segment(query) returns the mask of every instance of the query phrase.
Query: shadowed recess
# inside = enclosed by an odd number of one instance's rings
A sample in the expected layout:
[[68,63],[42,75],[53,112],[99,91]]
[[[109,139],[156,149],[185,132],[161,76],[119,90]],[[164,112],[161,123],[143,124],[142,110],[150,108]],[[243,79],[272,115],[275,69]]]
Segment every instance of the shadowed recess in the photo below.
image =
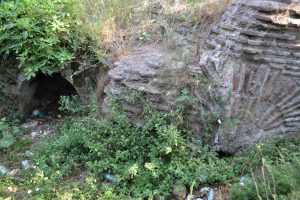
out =
[[48,113],[54,113],[58,112],[60,96],[66,96],[77,95],[76,90],[72,84],[64,78],[58,73],[48,76],[42,73],[40,73],[29,82],[29,89],[32,95],[29,100],[24,110],[25,114],[29,114],[35,109]]

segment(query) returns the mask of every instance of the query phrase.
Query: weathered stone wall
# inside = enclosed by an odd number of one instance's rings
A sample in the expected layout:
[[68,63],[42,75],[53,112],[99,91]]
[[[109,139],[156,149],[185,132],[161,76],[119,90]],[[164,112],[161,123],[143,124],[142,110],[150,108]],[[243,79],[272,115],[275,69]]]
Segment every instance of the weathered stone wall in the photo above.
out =
[[201,57],[199,65],[210,79],[215,80],[223,86],[218,88],[224,95],[231,94],[231,98],[227,105],[227,114],[229,118],[235,118],[239,120],[239,124],[233,131],[219,130],[219,147],[225,151],[234,152],[241,150],[244,146],[252,144],[259,141],[277,136],[289,136],[300,135],[300,31],[299,27],[300,23],[300,1],[258,0],[241,0],[235,1],[223,16],[219,24],[212,30],[210,35],[206,42],[206,47]]
[[[176,38],[184,38],[174,45],[174,49],[163,49],[155,47],[143,47],[136,50],[130,55],[120,60],[109,72],[110,80],[104,89],[104,93],[101,105],[103,113],[107,113],[111,96],[119,101],[124,109],[136,123],[143,118],[143,107],[150,102],[158,111],[168,111],[173,109],[182,88],[188,87],[196,99],[195,104],[189,110],[185,120],[200,136],[207,134],[207,121],[215,127],[210,139],[211,143],[222,151],[233,153],[241,152],[245,147],[270,138],[300,135],[300,1],[258,0],[235,0],[228,8],[220,20],[211,31],[206,41],[199,59],[196,63],[192,62],[196,59],[197,33],[192,27],[184,29]],[[131,93],[135,91],[143,92],[146,96],[133,99]],[[204,75],[210,81],[208,82],[201,80]],[[175,35],[180,32],[175,30]],[[218,116],[212,119],[211,116]]]

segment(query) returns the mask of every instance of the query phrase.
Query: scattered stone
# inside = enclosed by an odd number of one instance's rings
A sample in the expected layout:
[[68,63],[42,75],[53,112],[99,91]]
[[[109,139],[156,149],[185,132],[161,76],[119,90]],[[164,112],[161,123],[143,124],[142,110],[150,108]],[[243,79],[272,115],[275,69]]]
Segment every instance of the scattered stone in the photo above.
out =
[[159,200],[164,200],[167,199],[163,196],[160,196],[156,199]]
[[31,136],[33,140],[38,134],[39,133],[35,131],[31,133]]
[[211,189],[212,188],[206,187],[202,188],[201,188],[200,192],[203,194],[208,194]]
[[8,173],[10,176],[14,176],[21,170],[19,169],[14,169]]
[[7,173],[7,169],[3,166],[0,166],[0,175],[5,175]]
[[28,168],[29,170],[30,165],[28,160],[23,160],[21,163],[23,169],[27,170]]
[[187,190],[185,186],[180,184],[176,184],[174,187],[173,191],[173,195],[175,199],[180,200],[185,199],[187,195]]
[[50,129],[48,129],[43,131],[43,135],[46,136],[52,133],[54,131]]
[[213,189],[209,187],[204,187],[200,189],[200,192],[198,196],[197,194],[197,198],[200,200],[204,198],[205,199],[209,200],[213,200],[214,192],[213,194]]
[[18,190],[18,188],[17,187],[13,187],[9,186],[11,187],[7,187],[7,190],[10,192],[16,193]]
[[33,129],[38,125],[38,121],[34,120],[27,122],[21,125],[21,128],[24,129]]

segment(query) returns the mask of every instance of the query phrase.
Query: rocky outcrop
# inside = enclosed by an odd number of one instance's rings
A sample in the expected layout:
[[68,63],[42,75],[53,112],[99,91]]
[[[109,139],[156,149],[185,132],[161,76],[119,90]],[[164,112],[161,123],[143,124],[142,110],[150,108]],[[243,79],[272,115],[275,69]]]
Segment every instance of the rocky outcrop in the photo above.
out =
[[106,95],[104,96],[102,106],[104,115],[108,113],[108,109],[112,98],[116,100],[121,104],[122,108],[130,117],[133,121],[142,122],[143,114],[150,102],[153,108],[159,111],[170,111],[175,105],[176,97],[178,96],[179,90],[178,86],[176,82],[180,79],[179,73],[183,71],[185,66],[175,58],[177,55],[167,52],[155,47],[144,47],[137,50],[131,55],[124,58],[115,64],[114,68],[109,71],[110,81],[103,91]]
[[[300,16],[300,1],[260,0],[239,0],[232,3],[212,30],[207,38],[199,60],[195,63],[193,62],[196,57],[196,31],[194,37],[195,41],[188,40],[175,47],[175,50],[165,50],[155,47],[141,47],[128,56],[122,59],[109,71],[110,81],[104,88],[101,106],[103,113],[107,113],[107,109],[111,98],[117,99],[133,121],[140,122],[143,117],[145,105],[150,102],[155,109],[163,112],[172,110],[183,86],[189,88],[196,100],[194,105],[190,108],[185,120],[201,136],[206,135],[209,129],[211,135],[210,142],[222,151],[232,153],[241,152],[245,147],[270,138],[300,135]],[[177,50],[188,49],[185,57]],[[191,62],[185,62],[187,57],[190,58]],[[207,127],[213,125],[214,128]]]
[[219,130],[219,144],[221,149],[228,152],[236,152],[243,149],[243,147],[270,138],[278,136],[282,137],[300,135],[300,63],[299,59],[300,53],[300,1],[260,0],[242,0],[235,1],[223,16],[218,26],[214,28],[206,42],[206,47],[201,57],[199,65],[209,78],[216,81],[222,85],[219,89],[223,95],[231,94],[231,98],[226,107],[228,118],[236,119],[240,122],[230,131],[225,130],[225,128]]

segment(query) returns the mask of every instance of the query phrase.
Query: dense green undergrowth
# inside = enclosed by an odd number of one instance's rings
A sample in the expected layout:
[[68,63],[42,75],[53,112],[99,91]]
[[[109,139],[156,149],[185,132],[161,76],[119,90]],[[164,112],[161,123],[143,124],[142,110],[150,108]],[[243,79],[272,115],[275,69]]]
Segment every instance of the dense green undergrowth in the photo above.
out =
[[[189,97],[185,94],[178,99],[178,110],[165,114],[160,114],[153,111],[149,108],[143,125],[135,125],[130,122],[126,115],[119,111],[118,106],[114,105],[111,110],[111,120],[98,119],[95,105],[85,105],[81,103],[74,97],[62,97],[61,102],[61,111],[73,113],[58,127],[56,135],[38,144],[35,148],[31,157],[32,168],[22,175],[26,182],[19,182],[9,178],[0,180],[0,196],[27,199],[136,199],[142,198],[154,199],[160,196],[171,197],[174,188],[185,190],[197,190],[197,186],[218,185],[228,185],[233,184],[230,193],[232,199],[243,199],[248,200],[263,199],[298,199],[299,195],[300,139],[281,140],[262,143],[251,149],[243,156],[220,158],[216,152],[208,146],[204,144],[179,120],[190,102]],[[17,131],[16,124],[10,123],[3,119],[1,123],[1,134]],[[8,146],[20,146],[13,137],[9,142],[2,153],[9,155],[19,150]],[[113,181],[107,181],[102,177],[106,174],[113,176]],[[19,192],[7,192],[16,188]],[[22,147],[19,151],[25,151]]]
[[[48,181],[58,181],[63,178],[76,176],[84,171],[87,171],[87,180],[91,179],[94,186],[99,189],[97,195],[101,195],[101,188],[105,187],[103,180],[103,174],[108,173],[115,177],[111,184],[105,185],[118,195],[124,195],[128,198],[132,197],[142,198],[147,197],[170,196],[175,185],[180,185],[188,188],[197,186],[201,184],[227,184],[234,176],[234,172],[230,162],[225,159],[219,159],[217,153],[213,150],[206,146],[182,125],[176,120],[181,114],[182,109],[166,114],[160,114],[153,112],[149,109],[144,126],[138,126],[131,124],[128,118],[123,114],[114,108],[111,113],[112,119],[108,120],[99,119],[93,115],[73,117],[68,120],[63,125],[59,127],[59,133],[57,137],[41,144],[38,149],[34,159],[38,164],[33,179],[37,177],[48,177]],[[37,180],[34,184],[45,184],[44,180]],[[51,191],[46,191],[40,190],[42,194],[46,194]]]
[[20,130],[19,123],[20,125],[21,116],[19,112],[14,109],[8,109],[2,114],[2,116],[0,112],[0,152],[10,148],[15,144],[16,144],[18,139],[20,135]]
[[[299,171],[300,139],[272,141],[258,145],[243,156],[220,158],[216,152],[208,146],[204,144],[178,120],[190,101],[185,94],[185,98],[181,97],[178,102],[178,109],[170,113],[160,114],[153,111],[149,108],[147,112],[144,125],[135,125],[130,122],[126,115],[119,111],[118,106],[112,106],[110,120],[99,119],[96,114],[95,106],[80,104],[77,98],[63,97],[61,101],[61,110],[73,113],[58,127],[56,135],[42,142],[35,147],[31,162],[34,167],[24,174],[27,182],[21,183],[9,179],[0,181],[0,194],[6,196],[13,193],[4,192],[9,188],[16,188],[24,192],[19,194],[22,199],[126,199],[142,198],[154,199],[160,196],[171,197],[174,189],[191,190],[197,190],[198,186],[217,185],[228,185],[233,184],[230,190],[231,198],[248,200],[263,199],[298,199],[300,182]],[[108,181],[104,179],[104,174],[111,174],[113,181]]]
[[[132,124],[127,116],[119,110],[117,104],[112,107],[109,120],[99,119],[96,105],[83,105],[77,97],[61,97],[61,111],[71,114],[57,128],[56,135],[38,144],[32,150],[34,155],[30,157],[31,168],[21,174],[22,179],[0,177],[0,198],[23,199],[101,199],[105,200],[155,198],[160,196],[171,197],[174,189],[193,191],[201,186],[224,185],[233,185],[230,191],[232,200],[270,199],[274,200],[289,199],[300,199],[300,139],[286,141],[273,141],[258,145],[243,156],[230,156],[222,159],[214,149],[199,139],[182,121],[182,116],[191,99],[187,92],[177,100],[178,110],[164,114],[155,112],[150,108],[144,113],[146,122],[142,125]],[[104,55],[101,43],[103,38],[112,36],[118,27],[132,26],[132,22],[140,21],[147,18],[147,6],[143,7],[141,1],[109,0],[98,1],[94,0],[79,1],[71,0],[8,0],[0,2],[0,56],[4,58],[17,57],[19,69],[25,72],[28,77],[33,77],[38,72],[49,74],[63,70],[78,58],[90,63]],[[7,158],[13,167],[23,159],[24,152],[30,148],[31,143],[23,138],[20,130],[19,116],[8,114],[9,108],[0,117],[0,162]],[[0,76],[0,101],[8,97],[4,91],[6,78]],[[188,4],[194,6],[194,10],[202,11],[202,1],[186,0]],[[144,40],[148,37],[148,33],[142,28],[138,40]],[[176,15],[169,10],[168,1],[163,1],[164,12]],[[111,174],[113,181],[105,180],[104,175]],[[207,10],[219,10],[215,3]],[[211,129],[211,124],[205,120],[206,129]],[[203,87],[207,87],[206,81],[202,79]],[[185,20],[185,15],[176,17]]]

